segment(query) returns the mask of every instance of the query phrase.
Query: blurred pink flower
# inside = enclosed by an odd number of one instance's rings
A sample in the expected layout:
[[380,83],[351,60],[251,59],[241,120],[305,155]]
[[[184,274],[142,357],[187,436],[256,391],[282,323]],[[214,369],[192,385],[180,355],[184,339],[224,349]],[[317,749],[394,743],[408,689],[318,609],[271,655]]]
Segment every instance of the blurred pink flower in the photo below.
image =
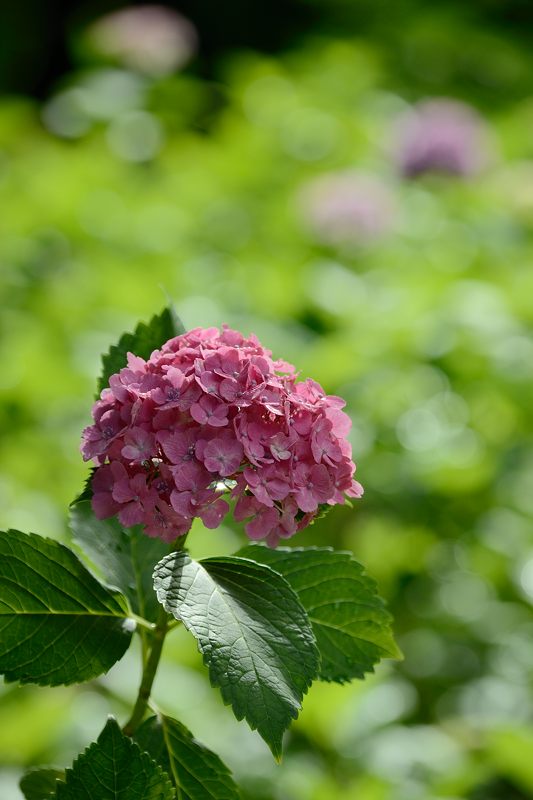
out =
[[126,66],[154,76],[166,75],[183,66],[189,61],[196,51],[197,45],[197,33],[192,23],[172,9],[161,5],[133,6],[107,14],[91,25],[88,32],[89,39],[93,47],[103,55],[116,59]]
[[395,218],[395,206],[391,190],[385,183],[376,177],[355,171],[341,171],[322,175],[305,184],[300,191],[300,205],[304,223],[318,240],[328,245],[357,244],[364,244],[383,236],[391,229]]
[[488,125],[474,108],[457,100],[442,98],[422,100],[410,110],[399,117],[395,125],[392,145],[394,158],[401,173],[409,178],[430,171],[454,175],[467,176],[479,173],[490,160],[490,147]]

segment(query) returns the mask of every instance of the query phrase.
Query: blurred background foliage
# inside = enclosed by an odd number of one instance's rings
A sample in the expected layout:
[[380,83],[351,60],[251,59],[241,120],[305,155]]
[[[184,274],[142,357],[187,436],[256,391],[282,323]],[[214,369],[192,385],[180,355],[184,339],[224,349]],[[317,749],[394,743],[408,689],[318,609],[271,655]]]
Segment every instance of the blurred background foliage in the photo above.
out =
[[[307,0],[253,4],[175,3],[181,17],[160,9],[146,17],[108,16],[120,3],[25,2],[2,4],[0,63],[0,182],[1,524],[68,540],[65,509],[87,476],[77,449],[81,430],[88,422],[101,351],[140,318],[147,319],[172,298],[187,327],[227,323],[248,333],[349,402],[354,452],[366,493],[355,509],[337,508],[291,544],[321,543],[351,549],[376,580],[393,613],[404,662],[383,664],[364,683],[313,686],[287,739],[284,763],[276,767],[260,738],[234,719],[208,685],[194,643],[179,629],[170,638],[154,696],[226,760],[250,800],[526,800],[533,797],[533,538],[532,333],[533,311],[533,114],[531,5],[524,2],[386,2]],[[101,680],[82,687],[47,690],[5,685],[0,689],[0,798],[20,799],[17,782],[22,769],[34,763],[66,763],[97,734],[110,711],[123,718],[138,681],[139,657],[134,651]],[[215,533],[197,529],[190,540],[194,555],[230,553],[245,542],[241,527],[228,522]],[[467,105],[432,100],[450,97]]]

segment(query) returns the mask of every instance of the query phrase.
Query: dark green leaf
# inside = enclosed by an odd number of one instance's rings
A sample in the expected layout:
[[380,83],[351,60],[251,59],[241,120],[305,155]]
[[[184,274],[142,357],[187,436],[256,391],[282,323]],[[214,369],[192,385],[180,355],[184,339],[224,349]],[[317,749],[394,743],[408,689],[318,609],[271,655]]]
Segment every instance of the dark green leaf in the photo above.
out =
[[153,351],[160,348],[166,341],[185,332],[183,324],[171,306],[169,306],[159,315],[153,316],[149,323],[139,323],[133,333],[123,333],[117,345],[111,346],[109,352],[102,357],[103,372],[98,382],[98,393],[108,386],[110,376],[120,371],[127,363],[127,353],[131,352],[140,357],[148,359]]
[[37,768],[31,770],[24,775],[20,782],[20,788],[26,800],[50,800],[54,795],[56,788],[56,784],[58,780],[64,780],[64,771],[57,768]]
[[231,705],[238,720],[244,718],[267,742],[276,758],[281,756],[282,735],[292,719],[297,718],[303,695],[317,674],[319,659],[314,636],[307,616],[296,595],[284,578],[266,566],[235,557],[205,559],[201,563],[193,561],[185,552],[171,553],[157,565],[154,574],[154,585],[160,603],[193,633],[208,667],[212,684],[220,688],[224,702]]
[[152,574],[155,564],[168,553],[169,546],[160,540],[143,534],[140,527],[124,529],[115,518],[99,520],[95,517],[89,501],[84,500],[71,506],[70,521],[75,540],[83,549],[100,572],[104,581],[118,588],[129,600],[132,610],[137,614],[150,621],[155,621],[159,606],[152,584]]
[[147,719],[134,736],[141,748],[149,753],[156,762],[160,764],[170,777],[176,787],[178,800],[239,800],[240,795],[228,769],[217,755],[198,742],[187,728],[177,721],[168,717],[160,716]]
[[352,559],[351,554],[326,548],[279,548],[274,550],[263,546],[251,545],[239,551],[238,555],[269,566],[283,576],[296,592],[311,621],[321,655],[320,679],[344,683],[354,678],[362,678],[382,658],[397,658],[401,655],[393,639],[391,628],[392,619],[378,595],[375,582],[365,574],[362,566]]
[[70,550],[56,541],[17,531],[0,532],[0,672],[9,681],[47,685],[67,684],[89,680],[108,670],[125,652],[131,642],[132,624],[128,617],[124,598],[101,585]]
[[96,467],[92,467],[90,471],[89,475],[86,480],[82,492],[72,501],[71,506],[79,502],[91,499],[93,495],[92,486],[92,481],[94,474],[96,471]]
[[143,752],[135,742],[123,734],[114,718],[110,718],[97,740],[78,757],[71,768],[66,770],[64,783],[57,784],[55,800],[174,800],[176,795],[168,776],[152,759],[148,754]]

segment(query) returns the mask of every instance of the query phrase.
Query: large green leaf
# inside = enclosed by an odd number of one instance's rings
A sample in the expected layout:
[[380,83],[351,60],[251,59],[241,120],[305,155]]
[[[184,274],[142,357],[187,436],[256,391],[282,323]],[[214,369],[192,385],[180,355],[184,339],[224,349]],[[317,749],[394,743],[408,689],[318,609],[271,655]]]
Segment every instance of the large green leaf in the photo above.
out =
[[279,548],[274,550],[260,545],[251,545],[239,551],[238,555],[269,566],[284,577],[296,592],[311,621],[321,655],[320,679],[342,683],[355,678],[362,678],[383,657],[397,658],[401,655],[393,639],[391,628],[392,619],[378,595],[375,582],[365,574],[362,566],[351,558],[351,554],[326,548]]
[[59,783],[56,789],[55,800],[174,800],[177,796],[168,776],[158,764],[131,739],[123,734],[114,718],[109,718],[97,741],[78,757],[71,768],[66,770],[64,783]]
[[185,332],[183,324],[171,306],[169,306],[159,315],[154,315],[148,324],[140,322],[133,333],[123,333],[117,345],[111,346],[109,352],[102,357],[102,373],[98,382],[98,393],[107,386],[111,375],[117,373],[127,365],[127,353],[131,352],[140,357],[148,359],[153,351],[160,348],[166,341]]
[[95,517],[89,501],[85,500],[74,504],[70,510],[70,521],[75,540],[83,549],[100,572],[104,581],[118,588],[127,597],[134,612],[150,621],[155,621],[159,605],[152,585],[152,574],[155,564],[168,553],[169,546],[160,540],[143,534],[140,527],[124,529],[115,518],[100,520]]
[[0,671],[8,681],[46,685],[67,684],[89,680],[108,670],[125,652],[131,642],[132,624],[127,618],[126,602],[122,596],[102,586],[69,549],[56,541],[12,530],[0,533]]
[[23,776],[20,782],[20,788],[26,800],[49,800],[54,795],[58,780],[64,780],[65,773],[64,770],[49,767],[32,769]]
[[141,748],[149,753],[155,761],[159,763],[172,780],[175,786],[178,800],[239,800],[240,795],[228,769],[217,755],[198,742],[187,728],[174,719],[162,715],[147,719],[136,733],[135,738]]
[[268,744],[276,758],[280,758],[283,732],[298,714],[304,694],[317,673],[319,658],[313,633],[307,616],[296,595],[284,578],[267,566],[235,557],[210,558],[197,563],[184,552],[171,553],[157,565],[154,574],[154,585],[159,601],[194,634],[208,668],[212,684],[220,688],[224,702],[231,705],[237,719],[246,718],[252,729],[256,729]]

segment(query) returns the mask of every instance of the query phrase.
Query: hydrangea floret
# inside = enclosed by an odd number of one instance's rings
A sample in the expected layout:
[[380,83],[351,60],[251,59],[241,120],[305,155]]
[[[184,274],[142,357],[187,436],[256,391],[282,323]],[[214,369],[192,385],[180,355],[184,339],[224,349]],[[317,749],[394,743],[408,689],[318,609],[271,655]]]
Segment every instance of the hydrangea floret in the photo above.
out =
[[355,467],[348,439],[351,420],[342,410],[346,402],[336,396],[328,395],[314,379],[299,380],[292,364],[274,359],[253,334],[247,338],[225,325],[221,328],[197,328],[169,340],[146,360],[129,352],[127,366],[112,376],[93,408],[94,424],[84,429],[81,449],[84,459],[97,464],[92,480],[92,507],[100,520],[116,515],[123,526],[144,525],[144,533],[170,542],[189,531],[195,516],[208,528],[217,528],[231,507],[223,495],[234,500],[234,519],[246,522],[245,531],[251,540],[265,539],[271,547],[310,524],[323,509],[363,495],[363,487],[353,478]]

